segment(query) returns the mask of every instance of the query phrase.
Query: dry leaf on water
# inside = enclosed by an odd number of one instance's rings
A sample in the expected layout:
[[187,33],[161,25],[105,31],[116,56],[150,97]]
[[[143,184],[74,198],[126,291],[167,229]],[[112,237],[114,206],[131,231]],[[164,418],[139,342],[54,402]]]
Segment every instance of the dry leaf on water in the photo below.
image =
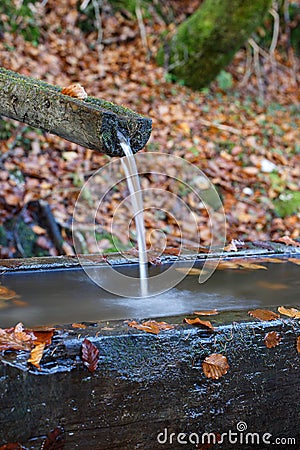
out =
[[278,319],[280,316],[280,315],[276,313],[269,310],[259,309],[255,309],[257,310],[249,311],[248,313],[249,315],[262,321],[269,321]]
[[63,88],[61,92],[62,94],[66,95],[83,100],[87,98],[87,94],[84,88],[78,83],[75,83]]
[[287,289],[289,286],[285,284],[269,282],[267,281],[262,280],[257,282],[256,281],[256,285],[263,288],[273,290],[278,290]]
[[4,286],[0,286],[0,300],[9,300],[18,297],[18,296],[15,291],[12,290]]
[[29,358],[27,362],[33,365],[39,370],[41,370],[40,364],[39,364],[42,358],[46,343],[41,343],[39,344],[34,346],[34,347],[31,351],[30,357]]
[[191,325],[207,329],[214,331],[215,330],[210,321],[204,321],[197,317],[197,318],[192,319],[184,318],[182,322],[187,323]]
[[298,336],[297,339],[296,343],[297,351],[299,354],[300,352],[300,336]]
[[294,308],[287,308],[283,306],[278,307],[278,309],[279,313],[287,316],[292,318],[299,319],[300,319],[300,312],[298,309]]
[[214,379],[218,379],[227,373],[229,366],[227,359],[224,355],[214,353],[216,354],[211,354],[210,356],[206,357],[202,364],[203,371],[206,377]]
[[135,321],[128,322],[128,326],[150,333],[154,334],[158,334],[160,331],[165,330],[169,330],[174,328],[174,325],[168,324],[165,322],[159,322],[152,320],[148,320],[150,321],[146,321],[141,324]]
[[73,322],[72,327],[78,329],[84,329],[88,327],[84,324],[80,323],[74,323]]
[[98,364],[99,358],[99,351],[97,347],[89,340],[86,337],[83,341],[81,351],[82,349],[82,352],[81,357],[85,365],[91,373],[95,372],[96,369]]
[[49,432],[47,437],[43,442],[42,447],[41,445],[41,450],[56,450],[63,449],[65,444],[65,433],[63,428],[58,426],[58,427]]
[[300,242],[298,242],[294,240],[288,236],[284,236],[281,238],[279,238],[274,241],[276,242],[283,243],[287,245],[292,246],[300,247]]
[[300,265],[300,259],[298,258],[288,258],[288,261],[294,264],[299,265]]
[[280,334],[274,331],[270,331],[272,332],[268,332],[265,336],[264,341],[267,348],[273,348],[279,345],[280,342],[282,338]]
[[214,309],[212,310],[206,310],[198,311],[194,311],[194,314],[199,315],[206,316],[217,315],[220,313],[216,310],[218,309]]

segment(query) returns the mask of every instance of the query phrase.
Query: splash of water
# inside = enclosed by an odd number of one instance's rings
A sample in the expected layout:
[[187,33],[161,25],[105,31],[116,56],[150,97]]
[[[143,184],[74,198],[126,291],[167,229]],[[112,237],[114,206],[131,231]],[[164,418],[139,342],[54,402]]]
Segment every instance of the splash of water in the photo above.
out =
[[137,242],[138,244],[139,262],[140,290],[143,297],[148,295],[148,283],[147,252],[145,236],[145,231],[143,207],[143,200],[139,177],[135,160],[135,157],[128,141],[121,132],[118,131],[117,135],[125,155],[121,160],[122,166],[125,173],[127,183],[130,194],[131,201],[136,227]]

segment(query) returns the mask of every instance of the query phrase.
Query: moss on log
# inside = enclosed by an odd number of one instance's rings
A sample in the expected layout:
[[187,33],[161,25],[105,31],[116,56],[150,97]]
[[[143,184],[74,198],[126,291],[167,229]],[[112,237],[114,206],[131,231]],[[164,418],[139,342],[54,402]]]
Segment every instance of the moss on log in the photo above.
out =
[[199,9],[188,19],[179,26],[174,36],[159,50],[157,58],[159,64],[167,67],[168,71],[178,79],[183,80],[186,85],[196,89],[200,89],[206,86],[216,77],[220,70],[228,65],[237,51],[262,21],[272,3],[272,0],[254,0],[250,1],[238,0],[205,0]]
[[1,97],[0,108],[0,114],[41,129],[88,148],[114,156],[123,156],[123,152],[116,132],[120,132],[129,140],[134,153],[144,147],[150,137],[152,126],[152,120],[142,116],[127,108],[93,97],[88,97],[82,100],[61,94],[61,87],[51,85],[41,81],[0,68],[0,93]]

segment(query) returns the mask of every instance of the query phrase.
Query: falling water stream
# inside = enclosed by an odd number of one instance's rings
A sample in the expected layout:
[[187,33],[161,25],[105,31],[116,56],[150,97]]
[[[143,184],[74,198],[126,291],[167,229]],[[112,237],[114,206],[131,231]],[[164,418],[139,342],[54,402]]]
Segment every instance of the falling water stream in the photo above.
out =
[[129,191],[136,228],[136,233],[138,246],[139,260],[140,290],[140,294],[144,297],[148,295],[148,281],[147,258],[147,253],[145,235],[145,231],[143,207],[143,201],[141,188],[135,158],[130,146],[123,134],[118,131],[118,136],[120,143],[126,157],[121,158],[121,162],[124,170]]

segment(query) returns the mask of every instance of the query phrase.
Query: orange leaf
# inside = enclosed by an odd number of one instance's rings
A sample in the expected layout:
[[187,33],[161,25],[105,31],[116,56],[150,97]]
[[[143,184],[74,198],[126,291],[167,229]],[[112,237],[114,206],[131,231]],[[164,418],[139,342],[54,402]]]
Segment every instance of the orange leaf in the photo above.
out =
[[197,317],[197,318],[192,319],[184,318],[183,321],[184,322],[194,326],[197,326],[208,329],[212,331],[214,331],[214,327],[212,325],[210,321],[204,321]]
[[74,328],[80,329],[84,329],[88,327],[84,324],[80,323],[73,323],[72,326]]
[[82,343],[82,353],[81,357],[83,361],[85,366],[87,367],[89,371],[93,373],[96,369],[98,364],[99,358],[99,351],[98,349],[89,339],[85,338]]
[[270,331],[272,332],[268,332],[265,336],[264,341],[267,348],[273,348],[279,345],[280,342],[282,338],[279,333],[278,333],[274,331]]
[[199,311],[195,311],[194,314],[201,315],[209,316],[212,315],[217,315],[220,313],[216,310],[218,309],[215,309],[211,310],[207,310]]
[[280,238],[275,240],[275,242],[278,242],[283,243],[287,245],[293,246],[300,247],[300,242],[298,242],[294,240],[288,236],[284,236]]
[[296,342],[297,348],[297,352],[300,353],[300,336],[298,336],[297,339],[297,344]]
[[21,322],[17,324],[14,329],[14,334],[17,339],[24,342],[34,340],[35,338],[31,333],[24,330],[23,325]]
[[268,270],[267,267],[266,267],[262,265],[251,262],[240,262],[238,263],[241,268],[246,269],[253,270],[257,270],[261,269]]
[[257,310],[250,311],[247,313],[251,316],[260,320],[265,321],[269,321],[278,319],[280,316],[280,315],[276,313],[269,310],[259,309],[255,309]]
[[300,265],[300,259],[298,258],[288,258],[288,261],[294,264],[299,265]]
[[206,357],[203,363],[202,364],[203,371],[206,377],[214,379],[218,379],[222,376],[226,374],[229,368],[229,365],[227,359],[224,355],[220,354],[211,354],[210,356]]
[[0,447],[0,450],[26,450],[25,446],[24,448],[20,443],[7,443],[9,444],[5,444]]
[[52,344],[51,343],[55,328],[49,327],[43,327],[34,329],[28,330],[25,331],[31,331],[35,337],[37,339],[32,343],[35,345],[43,344],[48,345]]
[[27,362],[33,365],[40,370],[41,370],[40,365],[40,361],[42,358],[45,346],[45,343],[41,343],[39,344],[34,346],[34,347],[31,351],[30,357]]
[[174,328],[174,326],[166,323],[167,322],[157,322],[153,320],[148,320],[150,321],[146,321],[141,324],[135,321],[128,322],[128,326],[153,334],[157,334],[162,330],[169,330]]
[[11,290],[4,286],[0,286],[0,299],[4,300],[8,300],[12,299],[16,297],[18,297],[15,291]]
[[74,83],[62,89],[61,93],[65,95],[66,95],[77,98],[83,100],[87,98],[87,94],[83,87],[78,83]]
[[263,288],[273,290],[278,290],[287,289],[289,285],[278,283],[269,282],[265,280],[261,280],[261,281],[256,282],[256,285]]
[[292,318],[299,319],[300,319],[300,312],[298,309],[294,308],[287,308],[283,306],[278,307],[278,309],[279,313],[287,316]]

